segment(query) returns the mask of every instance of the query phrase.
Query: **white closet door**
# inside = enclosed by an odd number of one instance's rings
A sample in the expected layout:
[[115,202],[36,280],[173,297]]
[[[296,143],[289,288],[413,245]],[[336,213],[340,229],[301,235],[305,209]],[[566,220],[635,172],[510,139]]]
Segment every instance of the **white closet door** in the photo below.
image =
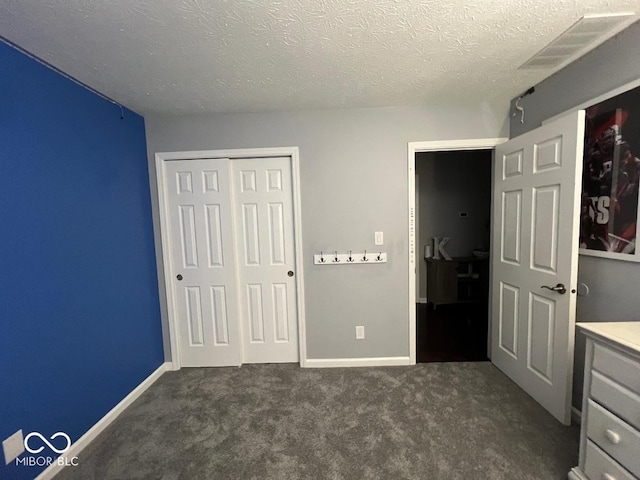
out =
[[243,362],[248,363],[265,363],[298,362],[299,358],[298,344],[295,270],[291,162],[290,156],[277,158],[235,159],[231,161],[233,188],[239,305],[243,330]]
[[237,311],[236,282],[231,205],[229,159],[204,159],[200,160],[181,160],[165,162],[165,187],[168,217],[172,284],[174,303],[174,317],[177,330],[180,364],[185,367],[220,366],[241,365],[241,344],[239,332]]

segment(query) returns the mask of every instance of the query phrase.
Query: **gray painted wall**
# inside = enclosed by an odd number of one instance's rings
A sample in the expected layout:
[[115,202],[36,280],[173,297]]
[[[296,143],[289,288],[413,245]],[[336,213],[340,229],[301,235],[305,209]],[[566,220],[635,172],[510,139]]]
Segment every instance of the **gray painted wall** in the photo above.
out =
[[[535,85],[536,91],[521,103],[526,109],[525,123],[521,124],[518,117],[511,117],[510,133],[513,137],[539,126],[543,120],[566,111],[640,78],[640,23],[636,23],[598,48],[539,84]],[[640,320],[638,293],[640,282],[640,264],[636,263],[580,255],[578,281],[587,284],[590,289],[589,295],[577,297],[577,321],[586,322]],[[581,333],[576,336],[573,405],[581,409],[583,379],[585,340]]]
[[[409,355],[408,254],[408,218],[407,143],[414,141],[502,137],[506,135],[507,121],[506,112],[495,112],[486,106],[475,108],[438,107],[426,108],[384,108],[302,112],[229,114],[194,116],[147,116],[145,120],[152,184],[155,189],[155,167],[153,156],[155,152],[288,146],[298,146],[300,150],[302,225],[308,358],[347,358],[404,357]],[[321,251],[374,249],[374,231],[383,231],[385,235],[384,249],[390,256],[386,265],[329,267],[312,265],[312,255]],[[355,325],[365,325],[366,340],[355,341]],[[152,191],[156,232],[158,228],[156,192]]]
[[[434,236],[451,238],[445,249],[450,256],[470,256],[476,247],[482,245],[488,248],[490,236],[488,225],[491,212],[491,173],[492,151],[487,150],[473,151],[425,152],[416,155],[416,173],[420,178],[418,193],[420,202],[418,211],[419,247],[420,252],[424,251],[424,245],[431,245]],[[426,286],[426,264],[422,252],[418,263],[420,284],[419,297],[425,298]],[[468,217],[462,219],[458,214],[462,211],[468,212]]]

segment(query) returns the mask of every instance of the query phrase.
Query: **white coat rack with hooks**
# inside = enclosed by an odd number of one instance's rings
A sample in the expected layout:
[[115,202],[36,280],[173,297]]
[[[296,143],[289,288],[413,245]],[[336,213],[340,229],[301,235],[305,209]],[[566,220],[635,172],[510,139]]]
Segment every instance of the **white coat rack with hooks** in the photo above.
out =
[[328,252],[322,252],[314,255],[314,264],[319,265],[339,265],[362,264],[368,264],[372,265],[377,264],[387,263],[387,253],[379,251],[370,251],[364,250],[362,251],[349,251],[346,253],[339,253],[338,251]]

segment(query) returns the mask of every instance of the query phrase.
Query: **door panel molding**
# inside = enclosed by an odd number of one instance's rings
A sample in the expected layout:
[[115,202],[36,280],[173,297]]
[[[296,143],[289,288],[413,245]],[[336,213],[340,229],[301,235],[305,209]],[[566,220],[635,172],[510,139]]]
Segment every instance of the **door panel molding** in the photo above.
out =
[[[293,205],[294,246],[296,301],[298,320],[298,334],[299,362],[301,367],[307,367],[303,258],[299,153],[298,147],[263,148],[159,152],[155,153],[155,185],[157,189],[157,198],[152,199],[157,202],[157,209],[159,230],[154,233],[158,247],[157,267],[161,296],[161,313],[164,320],[163,336],[171,357],[172,370],[181,369],[179,345],[177,339],[177,327],[175,317],[175,302],[172,285],[174,281],[171,268],[169,234],[169,221],[167,213],[167,195],[164,188],[166,183],[165,162],[173,160],[229,159],[254,158],[289,157],[291,162],[291,170]],[[206,191],[217,191],[219,187],[218,175],[209,175],[204,171],[202,180],[184,177],[179,179],[178,187],[187,191],[192,190],[194,181],[202,181]],[[226,318],[216,318],[218,330],[216,337],[220,334],[219,341],[227,334],[227,305],[216,305],[214,308],[216,316],[222,316]],[[278,189],[278,175],[270,175],[268,180],[270,188]],[[241,332],[242,335],[249,332]]]

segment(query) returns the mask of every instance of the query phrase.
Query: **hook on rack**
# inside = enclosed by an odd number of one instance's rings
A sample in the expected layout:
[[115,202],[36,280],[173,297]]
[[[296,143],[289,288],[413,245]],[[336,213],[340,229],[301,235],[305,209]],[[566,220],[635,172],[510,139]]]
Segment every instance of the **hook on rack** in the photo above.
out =
[[364,250],[364,255],[362,259],[363,262],[367,262],[370,260],[367,257],[367,252],[368,251]]
[[349,250],[349,257],[347,258],[347,262],[352,263],[355,261],[353,257],[352,256],[352,252],[353,251]]
[[322,250],[320,254],[320,260],[318,260],[322,263],[326,263],[326,259],[325,261]]
[[340,261],[339,256],[338,258],[338,253],[336,250],[334,254],[335,255],[333,261],[335,263],[339,263]]
[[382,259],[382,252],[379,252],[378,256],[374,259],[377,261],[381,261]]

